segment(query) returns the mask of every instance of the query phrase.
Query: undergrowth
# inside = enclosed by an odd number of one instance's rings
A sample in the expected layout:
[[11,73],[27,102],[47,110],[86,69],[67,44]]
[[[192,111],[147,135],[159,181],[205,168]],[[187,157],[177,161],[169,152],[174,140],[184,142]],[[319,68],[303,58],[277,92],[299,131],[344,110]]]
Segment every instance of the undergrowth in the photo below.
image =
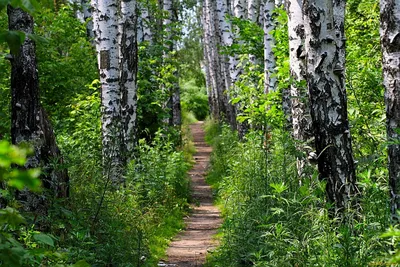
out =
[[360,200],[362,208],[356,217],[351,211],[340,223],[337,219],[331,219],[328,213],[329,205],[325,200],[325,183],[317,178],[317,171],[312,172],[300,181],[296,169],[296,149],[291,137],[282,129],[272,129],[268,135],[269,139],[265,141],[263,132],[253,131],[247,134],[244,141],[239,141],[236,133],[232,132],[227,125],[222,126],[209,122],[206,128],[207,132],[206,138],[213,147],[210,172],[207,179],[213,185],[224,217],[222,232],[221,246],[209,257],[208,266],[218,267],[261,266],[367,266],[385,264],[385,254],[392,248],[381,235],[389,225],[389,217],[387,187],[375,174],[361,175],[359,185],[363,193]]

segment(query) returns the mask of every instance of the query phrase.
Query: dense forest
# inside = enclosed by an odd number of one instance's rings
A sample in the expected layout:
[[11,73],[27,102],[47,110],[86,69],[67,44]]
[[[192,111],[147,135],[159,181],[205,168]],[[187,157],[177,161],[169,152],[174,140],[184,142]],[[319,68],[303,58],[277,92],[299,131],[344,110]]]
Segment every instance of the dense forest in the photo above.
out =
[[206,179],[212,187],[216,205],[221,210],[223,222],[216,236],[218,246],[208,252],[205,266],[397,266],[400,262],[399,238],[400,168],[400,0],[53,0],[2,0],[0,4],[0,266],[198,266],[196,262],[188,265],[164,264],[167,248],[172,238],[185,229],[184,217],[190,217],[198,202],[194,198],[189,171],[196,161],[191,124],[204,120],[205,140],[213,149]]

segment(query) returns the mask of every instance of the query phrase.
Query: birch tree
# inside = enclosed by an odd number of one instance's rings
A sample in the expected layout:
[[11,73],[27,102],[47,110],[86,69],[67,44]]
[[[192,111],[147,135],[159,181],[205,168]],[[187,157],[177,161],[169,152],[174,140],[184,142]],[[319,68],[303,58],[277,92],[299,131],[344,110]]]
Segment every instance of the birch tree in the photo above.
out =
[[[309,113],[307,88],[301,85],[306,81],[305,49],[304,45],[305,36],[302,7],[302,0],[290,0],[287,8],[288,20],[289,46],[290,67],[290,71],[293,82],[290,87],[291,105],[291,111],[293,130],[293,137],[300,142],[305,142],[310,141],[312,137],[311,118]],[[305,159],[298,158],[297,162],[297,166],[299,177],[303,174],[304,167],[306,163]]]
[[265,81],[264,88],[264,93],[266,94],[271,91],[276,91],[276,79],[273,75],[275,71],[276,63],[275,56],[273,50],[272,50],[275,45],[275,41],[272,32],[275,29],[273,17],[273,13],[275,8],[275,2],[272,0],[264,0],[263,20],[264,38],[264,83]]
[[92,0],[94,28],[96,37],[95,39],[100,77],[101,85],[102,123],[103,164],[108,173],[105,173],[114,184],[119,184],[122,180],[122,157],[120,150],[122,144],[121,139],[123,134],[121,130],[121,95],[119,75],[120,75],[119,67],[118,28],[118,5],[116,0]]
[[381,22],[380,31],[382,54],[383,74],[385,90],[386,117],[387,133],[389,141],[388,152],[389,174],[389,179],[392,217],[399,221],[397,213],[400,207],[400,147],[399,143],[400,113],[400,29],[400,0],[380,0],[380,18]]
[[341,212],[353,204],[352,199],[358,191],[356,185],[355,167],[352,152],[351,138],[347,114],[347,104],[344,75],[344,5],[339,3],[343,1],[323,0],[305,0],[303,4],[304,23],[306,38],[305,45],[307,56],[307,80],[310,97],[310,109],[315,136],[316,153],[318,157],[318,167],[321,179],[327,180],[326,191],[328,200],[336,205],[336,212]]
[[[18,53],[12,55],[11,62],[11,116],[12,120],[11,127],[11,136],[13,144],[18,144],[26,142],[32,145],[34,150],[33,155],[29,157],[25,165],[26,168],[42,168],[42,181],[45,188],[49,189],[54,197],[68,197],[69,181],[66,169],[57,169],[54,163],[63,164],[63,159],[57,146],[55,136],[52,128],[43,108],[41,107],[39,93],[39,81],[36,57],[35,44],[32,40],[25,37],[25,40],[21,46]],[[8,6],[8,15],[9,31],[21,31],[26,34],[33,34],[34,22],[32,16],[21,9]],[[42,214],[46,214],[48,205],[45,198],[24,190],[18,193],[17,198],[23,201],[23,207],[28,211],[34,211]]]
[[[234,57],[225,55],[220,53],[221,69],[223,77],[225,82],[224,87],[225,90],[221,92],[223,95],[223,99],[226,111],[226,116],[229,123],[233,129],[236,129],[236,116],[235,107],[229,103],[229,91],[232,87],[231,74],[230,70],[235,68],[235,61]],[[220,41],[221,46],[228,47],[233,44],[233,38],[232,27],[231,22],[228,21],[228,17],[231,13],[229,3],[229,1],[225,0],[218,0],[216,4],[216,10],[218,22],[217,28],[219,29]]]
[[[178,19],[176,7],[177,3],[173,0],[163,0],[163,10],[168,14],[164,19],[164,26],[167,33],[165,42],[168,48],[168,52],[170,52],[165,55],[165,59],[172,62],[172,55],[176,49],[176,24]],[[166,107],[171,110],[170,111],[169,125],[174,126],[181,126],[181,115],[180,94],[180,90],[177,78],[176,80],[167,82],[169,88],[165,88],[168,98]],[[173,70],[174,72],[175,79],[178,75],[177,70]]]
[[209,94],[211,96],[212,108],[212,115],[214,119],[219,120],[222,112],[222,108],[219,101],[220,97],[218,89],[218,86],[222,80],[220,76],[219,65],[219,56],[217,48],[217,43],[215,23],[215,10],[213,1],[209,0],[204,0],[203,5],[203,19],[204,35],[205,57],[207,64],[207,74],[208,78]]
[[137,4],[140,12],[140,16],[138,18],[138,24],[137,31],[138,38],[137,36],[138,42],[142,42],[146,41],[151,43],[153,39],[153,34],[151,26],[152,18],[149,10],[150,6],[150,5],[149,1],[139,1]]
[[120,2],[120,18],[118,27],[119,35],[119,60],[121,100],[121,113],[123,137],[123,141],[121,144],[121,151],[125,159],[132,159],[134,154],[134,149],[136,142],[137,103],[137,85],[136,87],[138,53],[137,44],[137,17],[136,0],[126,0]]
[[248,19],[253,22],[256,23],[257,23],[259,18],[260,4],[260,0],[248,0],[247,7],[248,15]]

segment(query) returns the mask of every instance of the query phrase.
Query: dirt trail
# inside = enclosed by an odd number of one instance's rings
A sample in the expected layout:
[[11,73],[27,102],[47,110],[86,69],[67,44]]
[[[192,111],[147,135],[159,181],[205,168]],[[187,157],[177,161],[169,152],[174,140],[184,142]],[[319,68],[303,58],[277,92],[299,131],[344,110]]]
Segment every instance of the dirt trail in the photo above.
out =
[[206,253],[218,244],[213,238],[222,222],[219,210],[213,205],[212,192],[210,186],[205,183],[205,173],[207,170],[212,149],[205,143],[204,138],[205,133],[202,128],[204,122],[200,122],[191,125],[191,131],[193,135],[195,145],[197,152],[194,156],[196,163],[189,173],[192,181],[193,213],[185,220],[186,226],[185,230],[178,235],[171,243],[167,251],[168,260],[163,264],[159,264],[159,266],[174,266],[183,267],[202,266],[205,261]]

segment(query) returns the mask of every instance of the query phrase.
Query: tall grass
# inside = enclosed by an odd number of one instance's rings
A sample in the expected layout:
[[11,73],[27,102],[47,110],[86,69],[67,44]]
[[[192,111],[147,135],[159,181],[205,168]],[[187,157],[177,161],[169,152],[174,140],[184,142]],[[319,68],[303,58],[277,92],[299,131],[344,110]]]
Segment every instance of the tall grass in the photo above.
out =
[[209,266],[217,267],[260,266],[363,266],[379,264],[390,247],[380,236],[389,225],[389,217],[387,187],[378,179],[361,177],[359,185],[362,191],[361,203],[362,207],[360,214],[348,213],[342,221],[330,218],[328,213],[329,205],[325,200],[325,183],[317,178],[317,171],[312,171],[300,182],[296,169],[296,148],[290,136],[284,131],[280,129],[271,130],[269,140],[264,140],[264,134],[256,131],[248,133],[244,142],[239,142],[237,136],[228,127],[209,123],[207,127],[207,140],[213,145],[212,164],[208,178],[217,192],[218,202],[222,209],[224,218],[222,229],[222,244],[209,259]]

